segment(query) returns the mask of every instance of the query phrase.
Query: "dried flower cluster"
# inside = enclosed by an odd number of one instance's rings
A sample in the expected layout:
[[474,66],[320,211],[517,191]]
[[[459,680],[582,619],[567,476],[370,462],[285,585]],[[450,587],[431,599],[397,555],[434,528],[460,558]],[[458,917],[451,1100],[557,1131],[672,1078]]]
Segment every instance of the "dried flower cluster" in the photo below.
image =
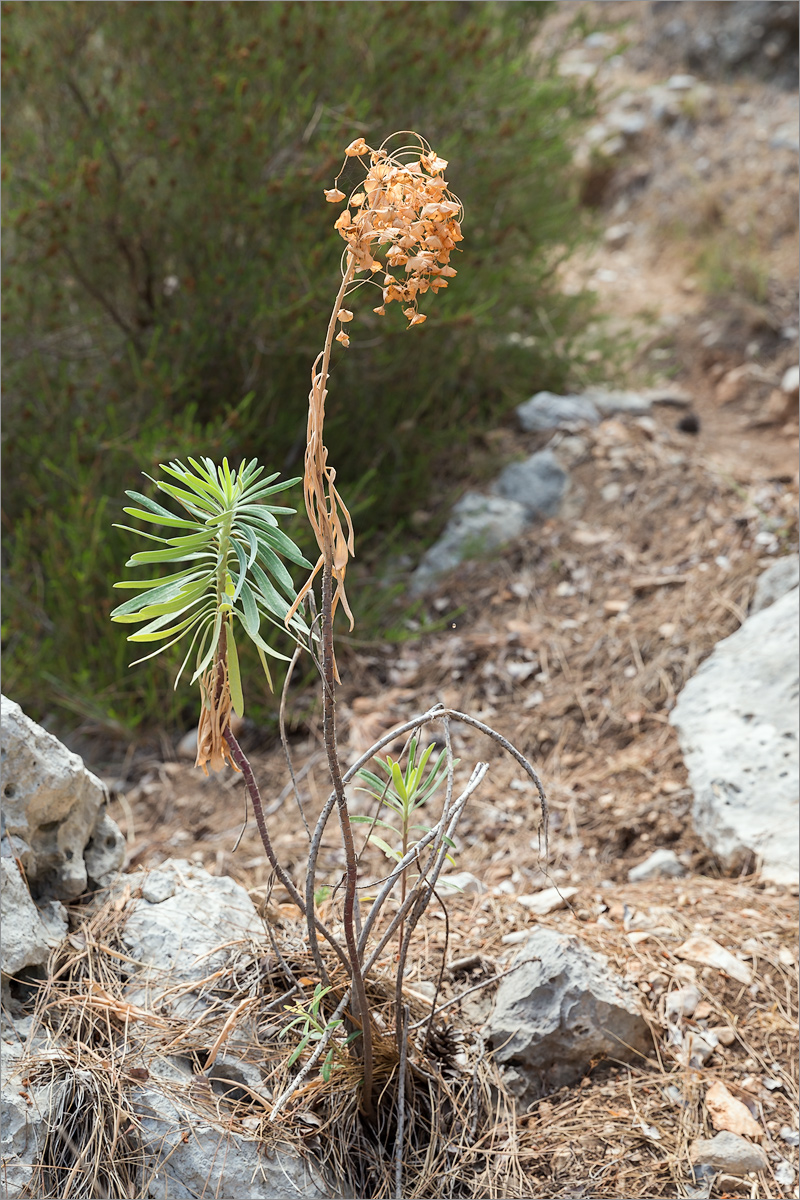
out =
[[[390,153],[386,142],[375,151],[360,137],[346,147],[346,158],[370,158],[365,181],[352,192],[334,226],[348,245],[345,268],[353,261],[353,274],[382,272],[382,303],[372,311],[384,316],[386,303],[400,302],[410,327],[425,322],[426,316],[418,312],[418,298],[429,290],[436,292],[448,286],[448,278],[457,275],[449,263],[451,253],[462,239],[460,224],[463,208],[448,189],[443,173],[448,165],[417,135],[417,145],[403,146]],[[324,192],[327,202],[338,203],[346,198],[338,186]],[[354,318],[350,309],[342,308],[337,316],[342,326]],[[349,346],[349,336],[343,327],[335,339]],[[385,247],[382,262],[376,256]]]
[[[370,158],[364,181],[353,191],[334,225],[347,244],[342,263],[342,281],[333,307],[325,343],[312,368],[304,478],[306,510],[320,550],[319,559],[286,618],[288,623],[326,562],[336,583],[332,604],[331,621],[340,601],[354,626],[344,587],[346,565],[354,553],[353,531],[349,514],[335,487],[335,469],[328,465],[323,433],[332,340],[349,347],[350,339],[344,327],[353,319],[353,311],[343,306],[347,295],[367,281],[381,288],[383,302],[372,311],[384,316],[386,303],[401,302],[409,327],[422,324],[427,318],[417,310],[418,298],[428,291],[438,292],[457,273],[449,264],[450,254],[461,240],[462,204],[449,192],[443,173],[447,165],[417,133],[415,143],[390,152],[386,145],[398,137],[397,133],[373,151],[361,136],[346,147],[345,160]],[[345,195],[337,186],[324,192],[329,203],[345,201]],[[370,279],[358,278],[363,272],[370,272]],[[372,277],[383,271],[381,283]]]

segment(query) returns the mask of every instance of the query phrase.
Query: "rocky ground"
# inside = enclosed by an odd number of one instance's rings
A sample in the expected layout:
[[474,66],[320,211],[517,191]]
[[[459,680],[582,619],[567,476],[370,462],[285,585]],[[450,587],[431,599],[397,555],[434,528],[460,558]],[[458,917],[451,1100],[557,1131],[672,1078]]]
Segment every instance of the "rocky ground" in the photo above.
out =
[[[455,866],[478,881],[447,899],[448,921],[432,909],[423,924],[407,986],[424,999],[445,961],[444,996],[502,974],[535,926],[577,936],[638,990],[656,1047],[627,1067],[599,1061],[579,1081],[526,1104],[512,1147],[532,1196],[795,1196],[797,1172],[796,943],[797,886],[762,877],[744,860],[732,875],[697,834],[684,756],[670,718],[679,692],[716,645],[743,624],[761,572],[797,547],[797,384],[788,373],[798,362],[797,94],[781,86],[783,4],[757,6],[769,17],[740,60],[722,70],[708,47],[708,5],[559,3],[542,34],[543,47],[566,44],[560,67],[598,90],[600,119],[576,148],[586,199],[602,226],[595,248],[567,269],[566,287],[596,287],[608,327],[630,347],[609,387],[644,397],[639,407],[553,430],[525,430],[512,418],[473,450],[505,463],[550,448],[567,482],[552,517],[523,522],[519,536],[489,556],[466,560],[423,592],[422,612],[402,643],[364,645],[356,634],[338,642],[340,743],[348,761],[394,725],[440,700],[495,727],[533,761],[546,786],[551,810],[550,841],[544,854],[535,790],[509,759],[465,724],[455,726],[454,748],[466,773],[478,757],[491,767],[460,828]],[[130,754],[100,767],[112,793],[110,811],[125,835],[129,869],[179,857],[238,881],[266,904],[269,873],[252,820],[240,838],[245,812],[239,776],[199,777],[177,739],[156,755]],[[306,845],[281,748],[247,725],[241,734],[265,796],[275,850],[301,882]],[[329,792],[317,703],[312,693],[290,696],[290,739],[303,810],[314,818]],[[690,1170],[693,1144],[721,1132],[741,1135],[765,1157],[744,1163],[735,1145],[705,1174]],[[498,985],[490,982],[455,1009],[463,1025],[483,1023]],[[320,861],[333,882],[341,872],[342,852],[331,828]],[[381,875],[386,860],[372,847],[362,857],[363,882]],[[635,871],[655,850],[667,851],[668,874]],[[272,916],[292,930],[292,907],[274,890]],[[568,28],[583,13],[593,33]],[[714,958],[721,946],[735,961]]]

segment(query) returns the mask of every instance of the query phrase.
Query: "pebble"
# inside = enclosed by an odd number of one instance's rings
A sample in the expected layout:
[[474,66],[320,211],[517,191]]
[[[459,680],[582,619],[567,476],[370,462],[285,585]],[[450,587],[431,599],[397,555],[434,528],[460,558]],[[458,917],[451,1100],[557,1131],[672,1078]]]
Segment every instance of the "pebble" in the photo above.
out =
[[594,425],[599,422],[599,413],[592,401],[581,395],[576,394],[560,395],[545,391],[535,394],[527,401],[517,407],[516,412],[521,428],[527,432],[538,432],[576,424],[576,423]]
[[663,848],[655,850],[642,862],[630,869],[628,873],[629,882],[636,882],[649,880],[657,878],[678,878],[686,875],[686,868],[673,850]]
[[625,244],[635,229],[635,224],[629,221],[610,226],[605,230],[604,239],[607,245],[612,248],[620,248]]
[[670,77],[666,85],[669,90],[682,92],[689,91],[696,85],[697,81],[693,75],[687,74],[677,74]]
[[701,999],[700,991],[696,986],[690,985],[670,992],[666,998],[665,1005],[667,1020],[678,1018],[682,1016],[691,1017],[694,1013]]
[[768,1162],[766,1154],[761,1147],[748,1142],[745,1138],[724,1130],[711,1139],[699,1139],[692,1143],[690,1154],[691,1161],[696,1164],[702,1164],[741,1178],[751,1171],[758,1171],[766,1169]]
[[566,887],[558,888],[552,887],[531,895],[522,895],[517,898],[519,903],[536,915],[543,916],[566,906],[569,900],[576,895],[579,889],[575,887]]

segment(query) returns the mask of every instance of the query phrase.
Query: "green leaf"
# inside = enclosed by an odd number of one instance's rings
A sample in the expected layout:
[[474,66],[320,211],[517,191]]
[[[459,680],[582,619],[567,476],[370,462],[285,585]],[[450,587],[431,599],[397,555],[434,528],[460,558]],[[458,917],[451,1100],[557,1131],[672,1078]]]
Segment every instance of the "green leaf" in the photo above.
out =
[[242,616],[244,625],[250,637],[254,639],[259,636],[260,621],[256,601],[248,584],[242,578],[241,585]]
[[227,641],[229,678],[231,697],[234,711],[241,719],[244,715],[244,704],[238,654],[233,632],[233,625],[230,620],[227,625]]
[[116,589],[152,589],[179,580],[186,580],[200,576],[200,572],[196,572],[189,574],[185,570],[183,571],[149,580],[129,580],[117,582],[112,586]]
[[214,557],[210,552],[196,552],[176,553],[175,548],[171,548],[163,551],[148,551],[134,553],[125,565],[132,566],[158,562],[175,562],[196,560],[202,558]]
[[384,854],[392,860],[398,862],[403,858],[402,854],[390,846],[381,838],[374,834],[369,840],[385,853]]
[[275,581],[293,600],[296,593],[293,580],[287,569],[275,553],[262,537],[257,535],[259,547],[259,555]]
[[265,541],[290,561],[300,566],[311,569],[313,565],[306,559],[292,541],[279,529],[265,530],[262,537]]
[[261,647],[256,643],[256,647],[262,667],[264,671],[268,686],[271,692],[274,691],[272,680],[267,661],[264,653]]
[[151,512],[165,518],[174,518],[176,515],[155,501],[138,492],[130,490],[126,490],[125,494],[131,499],[145,506]]
[[391,824],[381,819],[371,817],[367,815],[359,814],[349,816],[352,824],[366,824],[373,825],[387,829],[399,836],[399,831]]
[[[156,587],[148,587],[142,596],[133,597],[114,609],[110,615],[112,620],[116,620],[125,615],[134,613],[152,604],[170,600],[180,595],[188,585],[201,577],[204,573],[200,571],[182,572],[169,581],[157,583]],[[136,582],[125,586],[142,586]]]
[[124,507],[123,510],[126,514],[151,523],[161,525],[197,529],[197,523],[180,517],[169,515],[168,516],[153,514],[140,509],[128,507]]
[[[216,495],[209,495],[203,488],[193,489],[191,493],[176,488],[174,484],[158,482],[157,487],[185,503],[193,505],[213,514],[218,513],[220,508],[225,506],[223,494],[218,491]],[[162,463],[160,468],[185,485],[191,487],[193,482],[187,472],[182,472]]]
[[193,676],[191,682],[193,683],[205,672],[213,657],[217,647],[221,628],[222,614],[218,610],[215,616],[210,646],[205,652],[202,659],[199,663]]
[[247,562],[245,552],[243,548],[238,541],[232,539],[232,545],[239,563],[240,571],[232,599],[232,603],[235,603],[241,593],[245,583],[245,579],[247,568]]
[[398,763],[392,762],[391,768],[392,774],[392,782],[395,790],[399,797],[403,800],[404,804],[407,804],[409,799],[406,787],[406,783],[400,767]]

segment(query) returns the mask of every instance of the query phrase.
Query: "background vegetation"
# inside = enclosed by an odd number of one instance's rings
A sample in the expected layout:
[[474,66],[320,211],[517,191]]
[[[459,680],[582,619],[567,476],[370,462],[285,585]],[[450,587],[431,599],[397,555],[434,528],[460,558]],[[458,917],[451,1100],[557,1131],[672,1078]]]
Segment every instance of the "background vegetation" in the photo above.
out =
[[[335,354],[326,436],[350,509],[358,514],[360,559],[398,533],[443,470],[457,479],[460,445],[533,390],[564,384],[582,299],[558,294],[553,271],[582,234],[567,143],[589,100],[547,62],[533,62],[528,47],[546,5],[535,3],[4,3],[4,460],[3,535],[5,689],[34,717],[70,712],[129,729],[163,717],[174,665],[162,660],[128,673],[129,646],[108,620],[132,536],[113,530],[125,492],[172,455],[256,456],[271,470],[301,474],[310,368],[320,346],[338,279],[341,242],[322,194],[340,167],[343,147],[361,133],[376,145],[395,128],[416,128],[452,163],[447,180],[464,202],[467,218],[457,284],[439,296],[428,325],[407,333],[399,313],[377,318],[366,296],[350,329],[352,348]],[[193,700],[178,694],[167,720],[193,720]],[[300,515],[291,536],[307,538]]]

